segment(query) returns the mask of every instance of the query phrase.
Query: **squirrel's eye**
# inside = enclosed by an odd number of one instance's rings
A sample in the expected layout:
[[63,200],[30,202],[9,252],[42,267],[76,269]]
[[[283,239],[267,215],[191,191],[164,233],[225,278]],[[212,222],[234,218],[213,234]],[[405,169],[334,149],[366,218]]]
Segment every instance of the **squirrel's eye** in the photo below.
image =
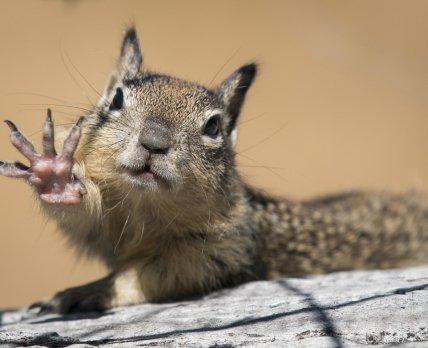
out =
[[124,100],[123,92],[121,88],[117,88],[116,91],[115,95],[108,109],[113,111],[116,110],[120,110],[123,106],[123,98]]
[[219,133],[220,129],[220,117],[219,115],[215,115],[215,116],[210,117],[206,123],[203,129],[203,135],[207,135],[212,137],[216,137]]

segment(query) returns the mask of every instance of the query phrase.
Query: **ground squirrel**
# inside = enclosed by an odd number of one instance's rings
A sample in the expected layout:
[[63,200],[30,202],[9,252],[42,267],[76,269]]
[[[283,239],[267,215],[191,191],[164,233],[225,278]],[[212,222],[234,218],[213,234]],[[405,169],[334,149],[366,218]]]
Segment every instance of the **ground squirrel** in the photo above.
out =
[[98,310],[147,301],[166,301],[192,296],[248,281],[292,275],[302,275],[351,269],[394,267],[428,261],[428,200],[417,194],[396,195],[380,193],[352,192],[305,202],[297,202],[271,197],[247,185],[237,172],[234,149],[237,135],[237,122],[245,96],[256,75],[256,64],[243,65],[215,89],[209,89],[195,83],[148,71],[142,67],[142,57],[134,28],[129,28],[124,37],[118,62],[102,97],[93,112],[79,119],[70,131],[56,134],[60,144],[64,143],[62,153],[58,155],[55,150],[53,121],[49,110],[43,129],[43,153],[37,154],[33,146],[11,121],[6,121],[11,130],[11,143],[30,161],[30,167],[18,162],[0,162],[0,175],[26,179],[34,188],[44,211],[55,220],[70,242],[81,253],[100,258],[112,271],[104,279],[57,293],[51,300],[35,304],[43,311],[65,312]]

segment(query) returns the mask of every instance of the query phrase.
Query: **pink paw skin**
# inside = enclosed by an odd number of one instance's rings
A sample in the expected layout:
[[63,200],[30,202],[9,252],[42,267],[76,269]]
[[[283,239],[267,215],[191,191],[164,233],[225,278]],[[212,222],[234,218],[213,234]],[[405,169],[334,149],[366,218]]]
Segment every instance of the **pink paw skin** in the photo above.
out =
[[81,136],[81,127],[84,117],[81,117],[78,121],[72,128],[67,138],[64,142],[62,154],[57,154],[54,144],[54,128],[50,109],[48,109],[46,121],[43,126],[43,154],[38,154],[32,144],[20,131],[12,121],[5,120],[11,131],[10,136],[11,142],[18,150],[22,154],[29,160],[31,166],[27,166],[19,162],[8,162],[0,161],[0,175],[17,178],[24,178],[36,189],[42,201],[52,204],[60,204],[75,205],[80,203],[86,190],[83,184],[79,179],[75,178],[72,172],[73,162],[73,157]]

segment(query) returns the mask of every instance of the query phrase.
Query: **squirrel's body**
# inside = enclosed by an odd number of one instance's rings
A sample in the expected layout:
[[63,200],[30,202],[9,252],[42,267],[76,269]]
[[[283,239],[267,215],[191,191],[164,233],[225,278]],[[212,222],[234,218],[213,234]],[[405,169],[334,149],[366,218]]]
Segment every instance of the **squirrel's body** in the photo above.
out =
[[[91,114],[73,128],[64,146],[64,153],[55,159],[49,142],[54,142],[50,115],[44,127],[44,154],[37,156],[11,122],[12,141],[30,160],[32,168],[5,162],[0,167],[0,174],[27,178],[38,190],[44,211],[56,221],[78,251],[102,259],[113,271],[104,279],[59,293],[42,307],[61,312],[98,309],[146,301],[163,301],[191,296],[252,280],[291,275],[301,275],[359,268],[381,268],[401,266],[428,261],[428,200],[416,194],[398,195],[375,193],[351,193],[300,203],[271,197],[249,187],[238,175],[234,157],[237,120],[246,92],[255,76],[256,68],[253,64],[240,68],[215,90],[168,76],[150,73],[141,69],[142,58],[133,28],[126,33],[118,65],[99,104]],[[46,174],[45,163],[38,164],[48,157],[53,169]],[[69,170],[65,175],[60,169],[63,158]]]

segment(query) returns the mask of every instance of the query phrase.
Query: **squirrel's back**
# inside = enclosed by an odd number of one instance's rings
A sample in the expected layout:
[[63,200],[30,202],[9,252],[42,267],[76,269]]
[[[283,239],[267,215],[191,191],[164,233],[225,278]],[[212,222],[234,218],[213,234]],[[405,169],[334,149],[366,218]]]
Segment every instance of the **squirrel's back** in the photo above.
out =
[[300,203],[267,198],[259,194],[252,194],[252,200],[260,226],[262,239],[264,239],[265,261],[268,276],[315,274],[342,270],[402,267],[428,262],[428,198],[420,193],[393,194],[384,192],[351,192],[320,198]]

